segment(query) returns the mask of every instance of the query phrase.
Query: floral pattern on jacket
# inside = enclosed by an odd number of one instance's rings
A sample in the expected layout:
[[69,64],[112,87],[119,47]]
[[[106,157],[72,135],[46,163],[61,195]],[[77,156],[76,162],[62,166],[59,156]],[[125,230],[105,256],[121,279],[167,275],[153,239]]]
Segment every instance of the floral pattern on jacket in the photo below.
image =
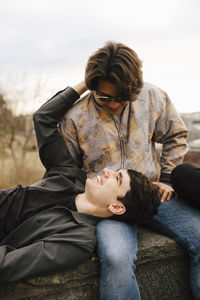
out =
[[[67,146],[71,154],[76,160],[89,174],[100,173],[105,166],[114,170],[121,168],[125,169],[130,168],[141,172],[153,180],[158,180],[160,172],[169,174],[175,166],[181,163],[188,149],[186,143],[187,129],[166,93],[157,87],[147,83],[145,83],[143,88],[136,101],[127,104],[123,111],[121,121],[115,116],[109,114],[95,102],[92,92],[83,98],[78,100],[70,110],[65,115],[61,127],[61,131],[63,135]],[[162,152],[160,159],[155,147],[155,142],[162,144]]]

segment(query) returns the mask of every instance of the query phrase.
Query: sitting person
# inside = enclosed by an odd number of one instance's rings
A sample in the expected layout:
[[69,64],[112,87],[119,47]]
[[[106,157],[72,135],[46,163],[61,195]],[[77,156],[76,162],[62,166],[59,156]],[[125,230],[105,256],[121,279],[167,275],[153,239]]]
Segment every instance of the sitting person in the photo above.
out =
[[[115,169],[133,169],[142,173],[156,182],[162,195],[161,202],[156,215],[144,225],[148,228],[172,238],[187,251],[190,259],[190,285],[192,293],[195,299],[200,299],[200,211],[192,207],[182,200],[173,197],[173,189],[170,185],[170,175],[175,166],[181,164],[188,149],[186,141],[187,130],[166,92],[150,83],[143,83],[142,64],[136,52],[127,46],[120,43],[108,42],[89,57],[85,72],[85,90],[89,89],[90,93],[78,101],[65,115],[61,128],[69,152],[84,169],[91,174],[100,172],[106,166]],[[135,274],[137,254],[137,225],[103,218],[96,226],[97,247],[101,269],[99,285],[100,300],[131,300],[141,299],[140,293]],[[157,156],[155,143],[162,144],[161,156]]]
[[172,186],[174,189],[177,195],[180,199],[183,199],[197,208],[200,209],[200,168],[194,166],[190,164],[182,164],[174,168],[171,174],[171,180]]
[[48,274],[52,272],[63,271],[80,263],[91,256],[95,247],[95,226],[101,218],[115,217],[128,222],[139,222],[149,218],[155,214],[159,205],[158,189],[141,173],[131,170],[121,170],[115,171],[105,168],[102,173],[92,178],[87,178],[85,172],[77,167],[76,163],[66,150],[65,144],[58,131],[57,125],[60,119],[79,97],[76,87],[72,88],[68,87],[45,103],[34,115],[34,122],[40,157],[46,169],[44,179],[28,187],[23,187],[19,185],[15,188],[0,191],[0,284],[16,281],[24,278]]

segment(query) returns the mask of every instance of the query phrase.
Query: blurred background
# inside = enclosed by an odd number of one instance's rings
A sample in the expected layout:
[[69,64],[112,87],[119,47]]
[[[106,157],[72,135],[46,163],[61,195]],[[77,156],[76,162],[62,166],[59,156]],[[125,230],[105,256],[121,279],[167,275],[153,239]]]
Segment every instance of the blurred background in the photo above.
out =
[[7,187],[20,183],[28,184],[40,179],[44,171],[39,161],[32,122],[32,114],[41,104],[58,91],[83,79],[85,67],[88,57],[99,48],[103,46],[106,41],[111,40],[124,43],[136,51],[143,62],[143,68],[144,80],[153,83],[166,91],[177,109],[181,114],[189,130],[188,142],[191,149],[185,160],[200,165],[200,106],[199,102],[200,66],[199,54],[200,50],[200,0],[170,0],[166,1],[156,0],[125,0],[121,1],[115,0],[79,0],[20,0],[16,1],[8,0],[0,0],[0,146],[0,188]]

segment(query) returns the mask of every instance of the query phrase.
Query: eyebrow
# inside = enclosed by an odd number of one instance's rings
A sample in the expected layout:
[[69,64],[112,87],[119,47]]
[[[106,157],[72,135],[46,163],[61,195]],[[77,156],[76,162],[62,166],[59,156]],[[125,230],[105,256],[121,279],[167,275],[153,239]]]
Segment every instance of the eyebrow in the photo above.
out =
[[119,186],[121,186],[123,182],[123,175],[120,171],[119,176]]

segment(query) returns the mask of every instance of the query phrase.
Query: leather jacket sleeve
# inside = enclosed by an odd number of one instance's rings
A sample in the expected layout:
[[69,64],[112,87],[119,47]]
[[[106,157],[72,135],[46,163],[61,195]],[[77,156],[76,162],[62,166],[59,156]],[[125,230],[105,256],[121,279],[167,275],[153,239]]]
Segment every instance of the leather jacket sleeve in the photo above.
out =
[[95,225],[98,220],[99,219],[92,216],[88,219],[86,214],[73,213],[62,207],[55,208],[50,208],[50,209],[35,215],[20,225],[6,237],[0,245],[0,284],[2,284],[17,281],[23,278],[45,275],[55,272],[64,271],[81,263],[92,256],[96,244],[95,233]]
[[56,175],[62,175],[73,181],[78,178],[83,178],[85,174],[83,174],[84,172],[78,168],[77,164],[74,159],[70,155],[62,138],[58,131],[58,124],[61,118],[67,110],[71,108],[75,101],[79,98],[79,94],[69,86],[66,89],[58,93],[53,97],[45,103],[34,113],[33,117],[36,135],[39,151],[40,158],[42,162],[46,169],[46,177],[50,177]]
[[69,243],[65,243],[57,241],[55,242],[48,242],[40,240],[39,241],[21,248],[10,251],[10,247],[6,245],[0,246],[0,255],[3,259],[2,264],[0,268],[0,284],[8,283],[17,281],[23,278],[39,276],[43,275],[47,275],[53,272],[65,271],[69,268],[74,267],[81,263],[85,260],[91,257],[92,253],[77,246]]

